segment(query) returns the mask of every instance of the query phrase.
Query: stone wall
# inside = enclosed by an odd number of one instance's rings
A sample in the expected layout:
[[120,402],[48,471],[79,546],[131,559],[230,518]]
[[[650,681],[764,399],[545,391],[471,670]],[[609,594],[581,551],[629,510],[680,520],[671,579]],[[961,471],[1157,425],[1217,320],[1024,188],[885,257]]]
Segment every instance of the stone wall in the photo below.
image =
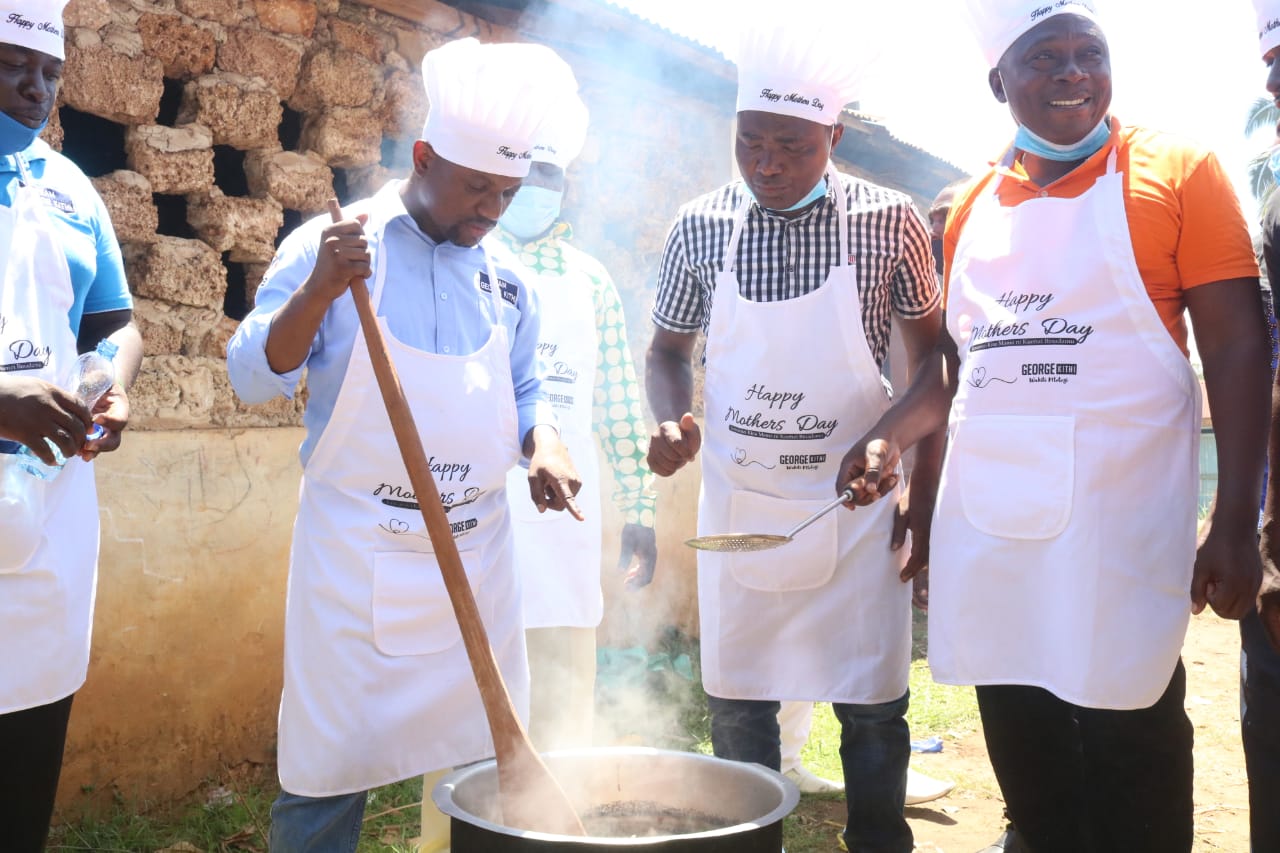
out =
[[[431,0],[424,0],[417,21],[408,21],[348,0],[71,0],[67,10],[67,61],[59,108],[45,136],[85,169],[106,201],[120,238],[147,353],[133,398],[133,430],[297,425],[305,397],[249,408],[234,399],[222,364],[224,344],[243,315],[280,239],[335,194],[343,202],[369,194],[390,177],[403,175],[427,108],[420,73],[422,55],[451,38],[474,35],[484,40],[518,40],[521,35]],[[575,168],[567,212],[578,228],[580,245],[605,260],[623,289],[637,354],[648,340],[652,282],[667,227],[679,203],[727,179],[729,106],[710,111],[702,101],[621,76],[618,67],[570,54],[595,120],[587,149]]]
[[143,371],[132,399],[134,430],[294,425],[306,398],[247,408],[233,397],[223,366],[224,345],[247,308],[281,237],[305,218],[323,211],[326,198],[358,195],[384,180],[383,141],[414,138],[427,110],[418,69],[422,54],[445,37],[340,0],[72,0],[67,9],[67,58],[59,110],[45,137],[82,165],[105,199],[122,244],[128,278],[137,299],[135,316],[147,347]]

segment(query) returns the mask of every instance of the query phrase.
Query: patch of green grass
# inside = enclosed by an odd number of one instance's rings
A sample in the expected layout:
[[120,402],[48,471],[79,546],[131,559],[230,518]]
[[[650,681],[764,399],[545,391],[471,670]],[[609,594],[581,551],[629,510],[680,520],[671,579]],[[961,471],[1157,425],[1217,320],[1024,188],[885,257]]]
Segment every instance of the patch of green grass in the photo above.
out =
[[[255,787],[242,791],[222,789],[211,804],[191,805],[172,811],[155,811],[121,802],[106,816],[62,823],[53,829],[47,849],[51,851],[91,851],[95,853],[150,853],[184,843],[203,853],[266,853],[270,806],[279,790],[274,787]],[[368,795],[359,853],[415,853],[416,845],[409,842],[418,834],[423,783],[420,777],[373,790]]]
[[265,851],[270,805],[276,790],[254,787],[241,792],[227,790],[207,804],[189,804],[179,809],[154,814],[146,807],[117,800],[115,808],[101,817],[86,816],[77,821],[62,823],[53,828],[47,849],[51,851],[94,851],[98,853],[145,853],[185,843],[204,851]]

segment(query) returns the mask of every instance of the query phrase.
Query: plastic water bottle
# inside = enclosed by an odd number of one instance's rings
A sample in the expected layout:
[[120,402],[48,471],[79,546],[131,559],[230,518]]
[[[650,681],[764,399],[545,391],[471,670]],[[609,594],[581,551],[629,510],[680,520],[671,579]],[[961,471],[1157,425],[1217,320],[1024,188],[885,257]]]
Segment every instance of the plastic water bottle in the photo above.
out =
[[16,571],[24,567],[44,539],[45,481],[30,474],[16,449],[23,447],[15,442],[0,442],[5,447],[0,452],[0,574]]
[[[64,387],[73,393],[80,402],[91,411],[98,401],[114,385],[115,375],[113,359],[118,349],[116,343],[103,339],[94,350],[84,353],[79,356]],[[23,446],[19,453],[23,466],[29,474],[44,480],[53,480],[65,464],[66,460],[56,445],[46,437],[46,443],[55,457],[56,465],[50,466],[41,461],[29,448]],[[105,430],[100,424],[93,424],[86,437],[86,441],[95,440],[105,435]]]

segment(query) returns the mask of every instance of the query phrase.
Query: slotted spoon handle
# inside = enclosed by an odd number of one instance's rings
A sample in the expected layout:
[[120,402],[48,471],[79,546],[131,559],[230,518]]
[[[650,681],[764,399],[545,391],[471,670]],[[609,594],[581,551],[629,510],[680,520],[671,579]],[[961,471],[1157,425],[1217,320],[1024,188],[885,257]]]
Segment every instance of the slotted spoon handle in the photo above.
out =
[[801,531],[834,509],[853,500],[854,494],[851,486],[847,488],[835,499],[801,522],[795,527],[785,534],[787,539],[792,539]]

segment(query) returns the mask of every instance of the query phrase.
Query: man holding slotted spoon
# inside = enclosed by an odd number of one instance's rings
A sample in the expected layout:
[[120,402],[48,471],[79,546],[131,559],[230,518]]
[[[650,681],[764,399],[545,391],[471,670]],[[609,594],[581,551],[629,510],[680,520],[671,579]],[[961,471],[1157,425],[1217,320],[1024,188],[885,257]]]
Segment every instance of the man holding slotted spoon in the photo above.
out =
[[[647,361],[647,391],[659,425],[651,439],[649,461],[656,475],[671,476],[703,450],[699,534],[785,532],[827,503],[845,436],[854,436],[890,404],[880,369],[888,347],[891,315],[898,314],[912,361],[929,353],[941,324],[927,230],[905,195],[838,173],[829,160],[844,131],[839,112],[857,96],[865,58],[812,3],[789,4],[785,15],[761,16],[743,32],[739,52],[736,157],[743,178],[685,205],[670,233],[660,269],[653,341]],[[891,549],[896,511],[891,506],[867,515],[829,512],[776,550],[742,553],[698,552],[702,674],[711,710],[713,748],[722,757],[780,767],[778,700],[831,701],[842,728],[841,749],[848,813],[844,838],[850,851],[911,851],[912,833],[902,814],[909,754],[907,673],[910,656],[910,587],[899,580],[906,556]],[[706,443],[692,416],[692,355],[698,330],[706,331]]]

